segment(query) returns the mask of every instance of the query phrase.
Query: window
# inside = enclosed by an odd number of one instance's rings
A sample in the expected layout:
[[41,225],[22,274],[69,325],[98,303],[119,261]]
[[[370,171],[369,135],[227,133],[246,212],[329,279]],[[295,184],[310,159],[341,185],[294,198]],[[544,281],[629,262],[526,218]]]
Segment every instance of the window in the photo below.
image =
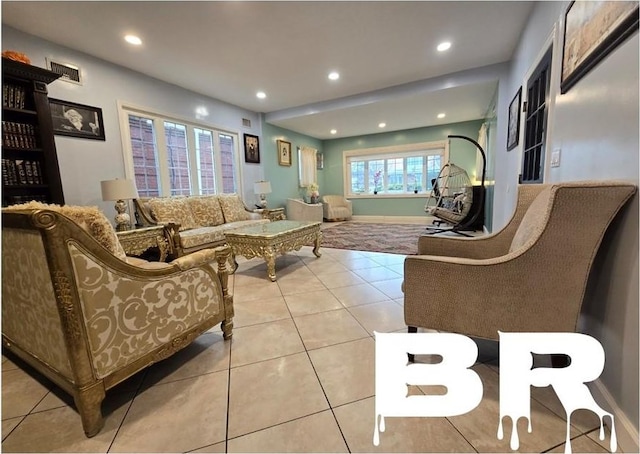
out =
[[125,136],[125,152],[127,156],[127,174],[134,177],[140,197],[145,197],[178,195],[198,195],[240,192],[239,181],[238,143],[237,134],[221,131],[201,125],[167,118],[152,113],[121,107],[121,112],[128,125]]
[[425,193],[431,190],[431,180],[437,178],[441,168],[447,160],[448,154],[448,144],[444,142],[432,142],[426,143],[358,150],[345,151],[343,154],[345,174],[345,192],[349,197],[366,196],[373,194],[380,194],[390,196],[404,196],[414,193]]
[[152,119],[129,114],[129,125],[131,152],[134,168],[134,178],[136,182],[139,195],[145,197],[160,196],[160,190],[159,169],[154,127]]
[[550,84],[551,48],[549,49],[527,82],[527,97],[525,127],[525,146],[523,150],[523,155],[521,183],[543,183],[544,152],[545,153],[549,88]]

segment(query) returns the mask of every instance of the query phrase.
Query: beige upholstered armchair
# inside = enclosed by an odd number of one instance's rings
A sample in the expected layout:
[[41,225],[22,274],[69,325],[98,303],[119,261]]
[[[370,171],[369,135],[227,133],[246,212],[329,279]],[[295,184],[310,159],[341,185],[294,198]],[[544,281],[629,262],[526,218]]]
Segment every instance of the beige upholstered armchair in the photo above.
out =
[[520,186],[518,206],[511,222],[501,231],[485,237],[463,238],[421,237],[419,243],[419,255],[406,257],[404,268],[404,301],[405,321],[411,333],[422,327],[489,339],[498,339],[498,331],[531,332],[571,332],[575,331],[591,266],[606,229],[616,214],[637,189],[631,184],[603,181]]
[[340,195],[322,195],[323,217],[328,221],[350,220],[352,216],[352,202]]
[[321,222],[322,222],[323,214],[322,204],[306,204],[303,200],[288,198],[286,204],[286,210],[287,220]]
[[202,250],[167,263],[156,263],[126,257],[108,220],[97,208],[47,206],[33,203],[2,209],[2,330],[3,348],[14,353],[73,396],[87,437],[95,436],[103,426],[101,403],[107,390],[144,368],[171,355],[186,346],[202,333],[221,322],[225,340],[232,336],[233,300],[228,292],[226,263],[230,252],[228,246]]

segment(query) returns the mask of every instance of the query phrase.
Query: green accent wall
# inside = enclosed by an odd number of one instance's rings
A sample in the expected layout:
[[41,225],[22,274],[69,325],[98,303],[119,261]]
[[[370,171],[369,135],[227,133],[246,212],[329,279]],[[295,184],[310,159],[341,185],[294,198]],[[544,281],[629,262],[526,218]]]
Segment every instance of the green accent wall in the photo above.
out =
[[[320,187],[320,194],[343,194],[343,151],[416,143],[447,140],[447,136],[453,134],[466,136],[476,140],[483,120],[466,122],[391,132],[323,141],[324,162],[323,183]],[[421,197],[409,196],[405,198],[382,198],[352,199],[354,215],[387,216],[417,216],[424,215],[424,207],[426,200],[426,195]],[[465,169],[471,177],[475,172],[476,160],[476,149],[474,145],[462,139],[451,139],[450,144],[450,161]]]
[[[298,186],[298,160],[297,147],[308,146],[315,148],[324,155],[324,169],[318,171],[319,194],[343,194],[343,151],[416,143],[447,140],[447,136],[452,134],[463,135],[476,140],[483,120],[473,121],[384,133],[330,140],[320,140],[263,122],[262,126],[261,159],[264,163],[264,171],[265,179],[271,182],[273,192],[267,196],[270,207],[286,206],[286,198],[299,198],[305,194]],[[424,216],[425,195],[418,197],[414,196],[390,198],[353,199],[354,215],[385,216]],[[452,139],[450,143],[450,160],[467,171],[471,177],[475,173],[476,159],[476,150],[474,145],[462,139]],[[285,140],[292,143],[292,163],[291,167],[278,165],[276,140]]]
[[[262,122],[261,159],[264,164],[264,171],[265,179],[271,182],[272,193],[267,196],[268,206],[273,208],[286,206],[286,198],[298,198],[304,196],[304,191],[300,191],[299,184],[298,159],[297,147],[307,146],[315,148],[322,153],[323,144],[321,140]],[[292,157],[292,166],[287,166],[278,165],[277,140],[284,140],[291,143]],[[318,170],[318,183],[321,194],[328,193],[323,191],[324,187],[324,175],[326,171]]]

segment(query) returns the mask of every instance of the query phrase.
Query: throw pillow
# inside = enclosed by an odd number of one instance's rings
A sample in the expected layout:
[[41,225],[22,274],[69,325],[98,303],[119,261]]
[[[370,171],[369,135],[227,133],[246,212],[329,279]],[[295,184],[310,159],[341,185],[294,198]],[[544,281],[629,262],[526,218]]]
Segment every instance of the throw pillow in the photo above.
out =
[[72,206],[68,205],[62,206],[54,204],[47,204],[34,201],[23,204],[13,205],[3,209],[6,210],[25,210],[46,209],[57,212],[71,219],[98,241],[103,246],[120,259],[125,260],[126,256],[125,252],[120,243],[113,227],[102,211],[95,206],[91,207],[85,206]]
[[188,198],[188,203],[193,215],[195,221],[201,226],[216,226],[224,223],[224,216],[217,196],[210,195],[212,196],[196,196]]
[[225,223],[248,220],[250,219],[249,213],[245,209],[244,203],[237,194],[227,194],[219,196],[219,201],[224,215]]
[[166,223],[171,222],[180,224],[180,231],[200,227],[195,221],[193,215],[185,197],[165,197],[161,198],[154,198],[148,201],[151,211],[151,215],[160,223]]

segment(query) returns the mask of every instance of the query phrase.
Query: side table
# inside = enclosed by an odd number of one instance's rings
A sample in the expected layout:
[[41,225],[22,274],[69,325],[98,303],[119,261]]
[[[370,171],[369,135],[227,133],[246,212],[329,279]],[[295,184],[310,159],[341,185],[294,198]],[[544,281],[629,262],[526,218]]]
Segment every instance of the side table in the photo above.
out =
[[169,243],[166,235],[164,226],[160,225],[115,232],[126,254],[130,256],[141,257],[148,249],[157,248],[159,255],[159,261],[165,261],[169,251]]
[[268,208],[260,209],[256,209],[255,212],[260,213],[264,219],[268,219],[271,221],[286,220],[285,209],[281,207],[279,208],[274,208],[270,209]]

